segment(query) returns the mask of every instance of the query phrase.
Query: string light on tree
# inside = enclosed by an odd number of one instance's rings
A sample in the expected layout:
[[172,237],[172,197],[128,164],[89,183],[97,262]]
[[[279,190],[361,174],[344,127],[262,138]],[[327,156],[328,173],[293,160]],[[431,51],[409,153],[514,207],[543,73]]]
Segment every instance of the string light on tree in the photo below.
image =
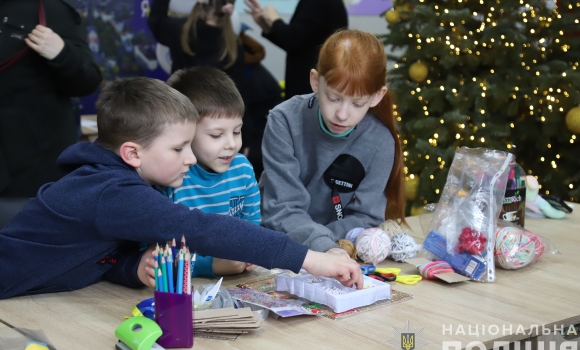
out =
[[[575,28],[579,22],[580,2],[563,0],[556,0],[555,7],[546,6],[545,0],[466,1],[462,0],[395,0],[394,7],[402,13],[405,3],[413,5],[410,21],[399,19],[395,25],[389,25],[390,33],[383,36],[386,45],[392,45],[391,60],[396,64],[389,83],[397,93],[399,126],[405,141],[407,186],[412,190],[407,210],[419,207],[424,203],[437,202],[442,189],[456,148],[463,146],[506,150],[514,154],[527,172],[537,176],[544,192],[548,191],[567,200],[578,200],[580,196],[580,182],[570,179],[580,179],[580,161],[577,136],[580,132],[580,106],[580,79],[578,75],[580,58],[580,32]],[[542,162],[538,160],[542,156],[546,159]],[[414,174],[413,182],[409,174]]]

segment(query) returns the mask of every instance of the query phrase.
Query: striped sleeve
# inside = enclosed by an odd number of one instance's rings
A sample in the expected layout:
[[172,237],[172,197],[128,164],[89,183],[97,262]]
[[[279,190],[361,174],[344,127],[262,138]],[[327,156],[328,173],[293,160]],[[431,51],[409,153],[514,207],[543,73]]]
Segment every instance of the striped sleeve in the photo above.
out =
[[250,178],[247,184],[246,189],[246,195],[242,212],[241,218],[245,220],[249,221],[259,226],[261,222],[260,201],[260,194],[258,186],[253,169],[252,169]]

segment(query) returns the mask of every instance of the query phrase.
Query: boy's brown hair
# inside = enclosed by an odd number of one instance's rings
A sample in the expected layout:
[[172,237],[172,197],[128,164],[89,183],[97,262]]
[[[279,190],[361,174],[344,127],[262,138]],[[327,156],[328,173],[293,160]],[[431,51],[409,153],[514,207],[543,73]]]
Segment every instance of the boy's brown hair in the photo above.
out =
[[189,98],[199,113],[200,119],[209,116],[216,117],[239,118],[244,116],[244,104],[240,94],[236,87],[234,82],[229,78],[225,72],[214,68],[206,67],[194,67],[176,71],[168,79],[167,84],[180,92]]
[[197,123],[200,119],[197,111],[189,99],[160,80],[142,77],[137,77],[118,80],[106,86],[102,91],[96,103],[97,110],[98,144],[110,150],[116,152],[123,143],[129,141],[135,142],[146,148],[161,134],[167,124],[181,123],[186,122]]

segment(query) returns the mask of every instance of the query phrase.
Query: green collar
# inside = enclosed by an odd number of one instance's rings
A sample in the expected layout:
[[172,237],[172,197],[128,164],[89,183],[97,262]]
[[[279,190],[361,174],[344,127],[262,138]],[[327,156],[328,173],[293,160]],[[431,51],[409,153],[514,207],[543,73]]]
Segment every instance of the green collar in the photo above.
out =
[[348,137],[353,130],[356,129],[356,126],[350,129],[346,132],[342,134],[335,134],[329,131],[324,122],[322,116],[320,109],[318,109],[318,116],[320,127],[321,128],[323,132],[332,137],[339,138],[344,138]]

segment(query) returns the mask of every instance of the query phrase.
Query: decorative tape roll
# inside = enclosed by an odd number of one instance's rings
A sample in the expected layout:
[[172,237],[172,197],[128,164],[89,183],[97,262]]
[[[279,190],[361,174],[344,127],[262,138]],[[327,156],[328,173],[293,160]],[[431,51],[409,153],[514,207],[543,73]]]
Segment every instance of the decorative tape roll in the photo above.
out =
[[384,260],[389,254],[391,250],[391,240],[387,233],[379,228],[369,228],[360,233],[357,238],[355,245],[358,252],[358,256],[366,263],[372,263],[376,265]]
[[496,261],[503,269],[518,269],[526,266],[539,258],[543,254],[545,247],[539,236],[520,228],[511,226],[499,228],[496,232],[495,255]]
[[418,269],[423,278],[428,279],[436,279],[435,274],[446,273],[453,273],[454,271],[448,263],[444,261],[434,261],[425,264],[421,264],[417,266]]
[[415,257],[421,246],[416,243],[413,237],[412,237],[406,233],[397,233],[391,238],[392,242],[391,251],[391,258],[396,261],[402,261],[406,259],[411,259]]

